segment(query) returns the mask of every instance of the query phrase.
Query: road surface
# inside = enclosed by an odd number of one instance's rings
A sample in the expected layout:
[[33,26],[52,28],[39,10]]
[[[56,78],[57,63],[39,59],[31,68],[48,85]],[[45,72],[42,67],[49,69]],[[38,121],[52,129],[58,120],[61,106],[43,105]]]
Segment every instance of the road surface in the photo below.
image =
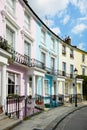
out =
[[57,126],[55,130],[87,130],[87,107],[83,107],[85,108],[82,108],[78,110],[71,114],[67,117]]

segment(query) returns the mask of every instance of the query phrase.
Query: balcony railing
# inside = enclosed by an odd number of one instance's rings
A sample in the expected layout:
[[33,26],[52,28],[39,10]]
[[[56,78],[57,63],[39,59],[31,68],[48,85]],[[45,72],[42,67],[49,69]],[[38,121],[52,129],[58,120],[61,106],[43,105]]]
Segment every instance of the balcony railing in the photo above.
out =
[[9,59],[9,61],[14,62],[16,62],[23,65],[30,67],[35,67],[45,70],[47,74],[49,74],[59,76],[63,76],[71,78],[73,78],[73,74],[68,74],[64,71],[61,71],[54,68],[50,68],[46,67],[44,63],[33,58],[32,59],[28,56],[27,55],[23,55],[17,52],[12,48],[11,49],[7,41],[8,40],[6,40],[0,36],[0,48],[1,48],[6,51],[10,53],[11,55],[12,53],[12,58]]
[[70,78],[74,78],[73,74],[65,73],[67,72],[63,71],[58,70],[58,74],[57,72],[58,76],[62,76]]
[[57,70],[53,69],[55,68],[50,68],[46,67],[45,69],[47,72],[47,74],[56,75],[57,77]]

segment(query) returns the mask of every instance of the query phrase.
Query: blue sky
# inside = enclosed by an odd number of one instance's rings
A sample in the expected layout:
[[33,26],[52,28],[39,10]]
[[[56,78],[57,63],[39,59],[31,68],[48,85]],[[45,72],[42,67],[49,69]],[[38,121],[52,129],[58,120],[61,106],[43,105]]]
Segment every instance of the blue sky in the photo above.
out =
[[63,39],[65,39],[66,36],[70,36],[72,41],[71,42],[72,45],[76,45],[79,48],[85,51],[87,51],[87,0],[28,0],[31,7],[35,12],[41,19],[42,21],[46,23],[48,27],[60,37]]

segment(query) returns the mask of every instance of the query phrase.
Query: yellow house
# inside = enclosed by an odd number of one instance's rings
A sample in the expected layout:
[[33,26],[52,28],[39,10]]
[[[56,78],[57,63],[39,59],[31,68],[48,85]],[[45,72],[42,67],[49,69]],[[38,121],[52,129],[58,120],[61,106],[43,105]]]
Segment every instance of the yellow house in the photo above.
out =
[[[79,49],[76,47],[71,45],[71,41],[70,37],[68,37],[64,40],[59,42],[59,69],[58,84],[58,92],[59,96],[63,95],[61,96],[64,97],[64,101],[69,102],[71,97],[73,97],[74,100],[75,94],[78,94],[78,98],[79,96],[82,100],[83,97],[82,90],[82,79],[76,79],[76,84],[75,82],[75,78],[74,71],[75,67],[78,71],[79,76],[81,73],[81,55],[83,54],[81,54]],[[79,57],[80,54],[80,59]]]

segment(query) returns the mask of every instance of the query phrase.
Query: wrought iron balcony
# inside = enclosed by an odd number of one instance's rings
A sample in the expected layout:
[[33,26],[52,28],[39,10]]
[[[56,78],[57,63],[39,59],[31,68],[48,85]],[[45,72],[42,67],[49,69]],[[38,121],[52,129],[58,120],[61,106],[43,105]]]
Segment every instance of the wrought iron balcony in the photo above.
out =
[[70,78],[73,78],[73,74],[65,73],[67,72],[63,71],[58,70],[58,74],[57,72],[58,76],[62,76]]
[[57,76],[57,70],[53,69],[55,68],[50,68],[46,67],[45,69],[47,72],[47,74],[53,75]]

